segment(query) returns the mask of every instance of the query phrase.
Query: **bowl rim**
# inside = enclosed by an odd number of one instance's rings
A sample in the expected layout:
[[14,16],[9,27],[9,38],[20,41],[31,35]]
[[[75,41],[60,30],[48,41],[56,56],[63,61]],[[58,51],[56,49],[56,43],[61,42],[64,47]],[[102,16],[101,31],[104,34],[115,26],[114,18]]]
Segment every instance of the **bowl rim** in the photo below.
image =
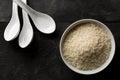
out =
[[[99,72],[100,72],[106,68],[111,62],[114,56],[115,52],[115,40],[113,35],[111,31],[106,25],[99,21],[94,19],[80,19],[82,20],[78,20],[74,22],[65,29],[67,30],[64,31],[60,40],[59,46],[60,54],[61,57],[66,66],[72,70],[73,71],[79,74],[89,75],[98,73]],[[86,23],[87,22],[93,22],[98,24],[102,26],[101,27],[105,28],[111,39],[111,50],[109,56],[109,57],[105,62],[105,63],[101,65],[101,66],[97,68],[92,70],[88,70],[86,71],[80,70],[76,68],[71,65],[64,59],[62,49],[62,44],[65,37],[69,31],[79,24]]]

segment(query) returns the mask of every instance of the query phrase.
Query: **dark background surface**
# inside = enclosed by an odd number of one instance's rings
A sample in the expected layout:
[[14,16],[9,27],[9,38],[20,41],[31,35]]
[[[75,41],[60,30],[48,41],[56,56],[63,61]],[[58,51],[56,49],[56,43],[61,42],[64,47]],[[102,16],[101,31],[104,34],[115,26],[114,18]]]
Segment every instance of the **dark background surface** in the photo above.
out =
[[[33,23],[32,24],[32,25],[34,29],[34,37],[32,42],[27,48],[23,49],[21,49],[18,45],[18,38],[10,42],[6,42],[3,37],[4,30],[8,23],[11,17],[12,4],[12,0],[0,0],[0,80],[104,80],[111,79],[115,78],[119,80],[119,74],[117,75],[115,74],[119,73],[120,69],[120,54],[119,56],[120,48],[120,0],[28,0],[29,5],[36,10],[39,11],[46,13],[52,16],[56,22],[57,28],[55,32],[53,34],[47,35],[40,33],[35,27]],[[68,26],[73,22],[80,19],[84,19],[82,18],[91,18],[96,19],[106,24],[112,32],[115,38],[116,44],[116,50],[115,55],[112,62],[111,63],[106,69],[101,72],[100,73],[88,76],[78,74],[70,70],[63,62],[60,56],[59,49],[59,42],[62,34],[67,27]],[[22,19],[21,10],[19,7],[19,14],[21,19],[21,24],[22,22]],[[21,25],[22,28],[22,23]]]

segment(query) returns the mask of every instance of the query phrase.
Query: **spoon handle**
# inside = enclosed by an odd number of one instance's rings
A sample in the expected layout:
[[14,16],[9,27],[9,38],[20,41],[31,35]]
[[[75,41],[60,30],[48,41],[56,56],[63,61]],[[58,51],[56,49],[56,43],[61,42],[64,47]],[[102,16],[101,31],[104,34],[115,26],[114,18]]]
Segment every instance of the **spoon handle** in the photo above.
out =
[[[29,18],[27,14],[24,10],[22,10],[23,16],[23,22],[24,20],[23,24],[27,23],[25,22],[30,23]],[[25,0],[21,0],[26,4],[27,4],[27,1]]]
[[17,3],[16,5],[13,1],[12,11],[12,15],[18,15],[18,10]]
[[30,15],[32,15],[30,14],[36,12],[36,11],[26,4],[22,1],[20,0],[12,0],[17,4],[23,9]]

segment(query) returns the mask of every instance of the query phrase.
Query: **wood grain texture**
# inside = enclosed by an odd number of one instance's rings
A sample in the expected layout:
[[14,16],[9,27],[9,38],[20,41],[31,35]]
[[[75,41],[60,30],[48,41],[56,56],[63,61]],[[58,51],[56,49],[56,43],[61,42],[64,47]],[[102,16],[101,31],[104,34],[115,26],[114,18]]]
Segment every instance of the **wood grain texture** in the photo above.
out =
[[[104,21],[120,21],[120,8],[119,10],[120,6],[120,1],[118,0],[91,0],[93,1],[87,0],[59,0],[61,1],[57,0],[28,0],[29,5],[34,9],[38,11],[40,11],[48,14],[52,16],[56,21],[68,22],[72,21],[71,22],[79,19],[86,18],[93,18],[98,19]],[[12,0],[0,0],[0,21],[9,21],[10,17],[11,17],[12,5]]]
[[11,0],[0,0],[0,21],[9,21],[11,17],[12,5],[12,4]]

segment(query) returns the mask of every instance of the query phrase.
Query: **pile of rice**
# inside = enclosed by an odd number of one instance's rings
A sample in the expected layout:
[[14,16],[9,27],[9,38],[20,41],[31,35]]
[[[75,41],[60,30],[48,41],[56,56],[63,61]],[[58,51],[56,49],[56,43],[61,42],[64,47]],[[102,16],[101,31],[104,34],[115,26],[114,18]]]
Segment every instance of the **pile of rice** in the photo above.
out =
[[63,42],[62,48],[63,52],[63,56],[68,63],[72,65],[72,66],[81,70],[90,70],[95,69],[99,67],[108,59],[111,47],[111,41],[110,37],[105,29],[98,25],[94,23],[86,23],[78,25],[76,27],[69,31],[69,32],[66,36]]

